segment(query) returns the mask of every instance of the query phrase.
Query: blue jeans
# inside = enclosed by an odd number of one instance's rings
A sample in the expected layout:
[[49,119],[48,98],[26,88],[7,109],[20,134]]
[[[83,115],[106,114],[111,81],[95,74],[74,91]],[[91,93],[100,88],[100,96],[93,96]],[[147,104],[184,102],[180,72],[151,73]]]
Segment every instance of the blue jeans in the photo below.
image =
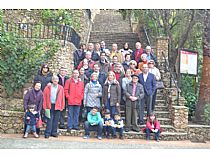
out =
[[[150,129],[146,127],[146,138],[149,139],[150,139],[150,133],[153,133]],[[159,139],[160,131],[159,129],[157,133],[155,133],[155,140],[158,140]]]
[[29,132],[31,128],[32,132],[36,132],[36,125],[26,125],[26,129],[25,133],[29,133]]
[[113,127],[111,126],[103,126],[103,130],[104,130],[106,136],[108,136],[113,133]]
[[115,137],[117,131],[118,132],[119,132],[121,137],[122,135],[123,137],[123,127],[121,128],[113,128],[113,134]]
[[105,108],[110,110],[111,118],[114,118],[114,113],[118,111],[117,110],[116,105],[112,106],[110,104],[110,100],[109,98],[105,105]]
[[92,125],[94,126],[90,125],[91,124],[87,121],[86,120],[84,124],[85,130],[85,135],[89,135],[88,136],[90,135],[90,131],[97,131],[97,136],[100,137],[102,136],[103,125],[102,122],[98,122],[100,123],[97,125]]
[[79,118],[80,106],[74,105],[69,105],[68,108],[68,129],[73,129],[71,128],[78,129],[79,127]]
[[45,132],[45,136],[56,135],[57,135],[58,124],[60,116],[60,112],[59,110],[55,110],[55,104],[51,104],[50,117],[50,119],[46,117],[47,119],[47,124]]

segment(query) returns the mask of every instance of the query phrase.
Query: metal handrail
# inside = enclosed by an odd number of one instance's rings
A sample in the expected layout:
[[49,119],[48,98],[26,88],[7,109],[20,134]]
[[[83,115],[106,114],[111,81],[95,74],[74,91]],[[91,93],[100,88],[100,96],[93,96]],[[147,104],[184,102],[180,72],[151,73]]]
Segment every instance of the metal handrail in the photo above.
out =
[[51,39],[64,40],[64,45],[65,47],[66,41],[73,43],[77,48],[79,48],[80,40],[81,39],[79,35],[71,26],[66,25],[47,23],[49,24],[43,24],[25,23],[4,23],[4,29],[3,27],[2,31],[12,32],[19,38],[27,38],[46,39]]
[[177,98],[177,107],[179,104],[179,95],[181,92],[181,90],[178,85],[177,81],[176,81],[173,73],[170,67],[169,68],[169,64],[168,60],[167,60],[165,55],[163,51],[161,52],[163,57],[165,61],[167,71],[169,71],[170,75],[170,89],[172,87],[171,78],[174,83],[176,88],[176,89],[178,93]]
[[147,41],[150,46],[151,46],[151,44],[146,30],[145,26],[144,25],[143,29],[146,36]]

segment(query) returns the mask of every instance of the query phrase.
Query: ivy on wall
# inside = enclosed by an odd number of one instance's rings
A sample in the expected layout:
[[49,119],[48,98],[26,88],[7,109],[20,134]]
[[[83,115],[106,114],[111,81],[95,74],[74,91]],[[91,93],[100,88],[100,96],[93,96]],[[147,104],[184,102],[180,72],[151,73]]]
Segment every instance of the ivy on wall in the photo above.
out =
[[[6,91],[9,96],[12,96],[14,92],[18,90],[30,79],[32,75],[36,74],[38,69],[39,69],[42,64],[50,60],[54,54],[54,53],[58,51],[59,45],[58,41],[52,40],[38,40],[22,38],[17,38],[15,34],[15,33],[8,32],[1,30],[0,39],[0,49],[1,47],[0,54],[0,81],[3,85]],[[1,29],[3,24],[2,21],[2,10],[0,13],[0,27]]]

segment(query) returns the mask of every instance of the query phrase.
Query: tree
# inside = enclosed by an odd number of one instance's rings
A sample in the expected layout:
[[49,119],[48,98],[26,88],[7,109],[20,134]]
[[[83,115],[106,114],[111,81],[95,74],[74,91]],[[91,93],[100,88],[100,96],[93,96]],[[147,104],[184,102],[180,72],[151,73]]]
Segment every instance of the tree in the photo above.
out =
[[202,75],[200,84],[199,99],[198,103],[196,107],[195,116],[195,122],[198,123],[204,123],[203,117],[204,113],[204,108],[206,104],[210,103],[210,82],[209,78],[210,74],[210,38],[210,10],[206,10],[204,25],[204,29],[203,44],[203,62]]

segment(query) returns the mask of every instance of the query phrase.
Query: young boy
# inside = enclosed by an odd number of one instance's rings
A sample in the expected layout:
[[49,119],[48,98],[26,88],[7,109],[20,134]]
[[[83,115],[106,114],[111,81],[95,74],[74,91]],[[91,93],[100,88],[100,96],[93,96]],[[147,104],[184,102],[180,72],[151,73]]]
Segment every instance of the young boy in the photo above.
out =
[[87,139],[91,138],[90,137],[90,131],[97,131],[97,137],[100,141],[102,138],[102,132],[103,126],[100,112],[98,112],[98,107],[96,106],[94,106],[92,110],[89,112],[87,118],[87,122],[86,120],[84,125],[85,131],[85,136],[82,138]]
[[35,105],[29,105],[28,108],[27,113],[26,111],[25,118],[26,130],[24,135],[23,138],[27,138],[28,136],[28,134],[30,130],[31,129],[35,138],[38,138],[39,137],[37,133],[36,132],[36,123],[39,117],[39,115],[37,111],[35,111]]
[[105,113],[104,114],[105,116],[103,120],[102,118],[103,125],[103,129],[105,133],[106,138],[109,139],[110,139],[110,133],[113,133],[113,128],[114,122],[110,115],[110,113],[109,109],[106,109]]
[[116,113],[114,114],[114,118],[113,133],[113,137],[116,138],[117,138],[116,133],[117,132],[121,133],[120,134],[119,138],[121,139],[125,139],[123,137],[123,121],[120,116],[120,114]]

